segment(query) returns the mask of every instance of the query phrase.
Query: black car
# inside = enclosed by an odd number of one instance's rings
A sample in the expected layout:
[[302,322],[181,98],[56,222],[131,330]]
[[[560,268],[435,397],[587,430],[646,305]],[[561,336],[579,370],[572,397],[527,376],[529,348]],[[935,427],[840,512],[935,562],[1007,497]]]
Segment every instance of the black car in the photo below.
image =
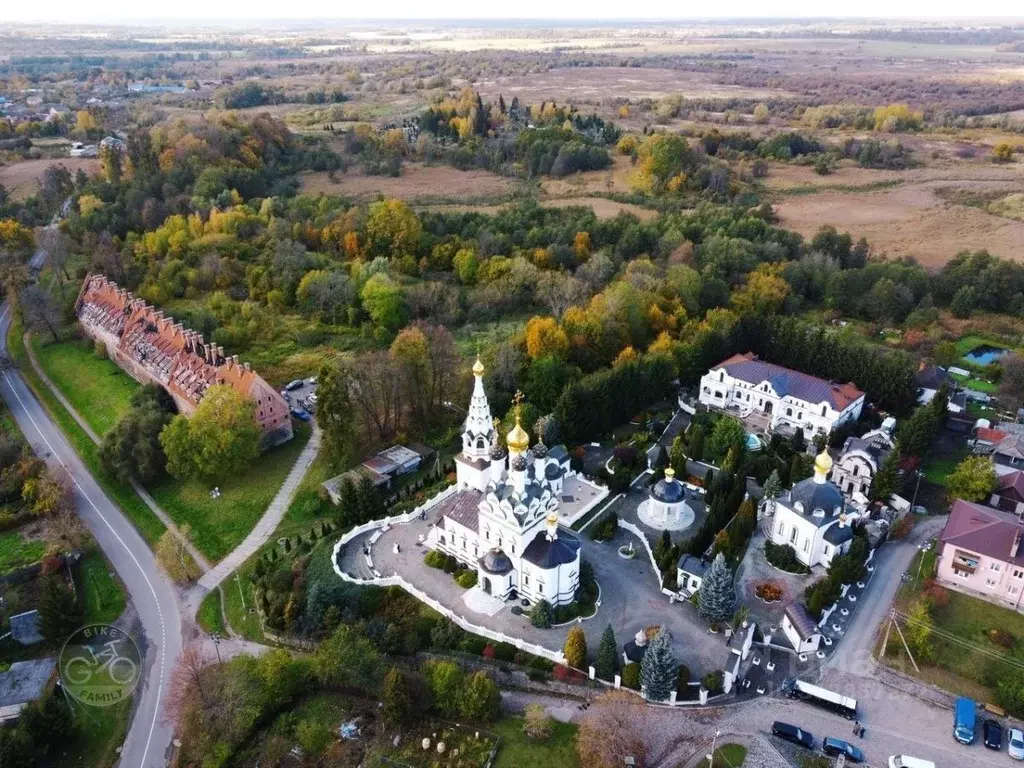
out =
[[995,720],[990,718],[983,721],[983,742],[986,747],[995,750],[1000,750],[1002,745],[1002,730],[1000,724]]
[[812,734],[798,727],[779,721],[775,721],[772,726],[772,734],[777,737],[808,749],[813,749],[814,742],[814,738]]

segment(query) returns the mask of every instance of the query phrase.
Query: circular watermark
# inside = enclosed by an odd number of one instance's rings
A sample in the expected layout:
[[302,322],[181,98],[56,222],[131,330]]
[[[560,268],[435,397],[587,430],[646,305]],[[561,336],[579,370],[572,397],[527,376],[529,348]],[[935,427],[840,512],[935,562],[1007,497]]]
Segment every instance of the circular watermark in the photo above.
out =
[[79,702],[87,705],[101,707],[113,706],[130,697],[141,679],[142,669],[142,657],[139,647],[129,633],[115,626],[104,624],[91,624],[78,629],[66,641],[60,653],[58,664],[61,685],[66,692]]

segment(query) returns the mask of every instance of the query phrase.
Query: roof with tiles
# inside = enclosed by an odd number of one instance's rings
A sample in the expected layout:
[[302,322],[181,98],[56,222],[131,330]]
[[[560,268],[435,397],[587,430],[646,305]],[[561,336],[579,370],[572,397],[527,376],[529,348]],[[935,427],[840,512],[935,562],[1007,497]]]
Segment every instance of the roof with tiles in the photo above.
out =
[[1024,564],[1024,554],[1019,545],[1021,538],[1024,534],[1024,523],[1015,515],[975,503],[957,500],[952,507],[950,516],[940,537],[941,545],[950,544],[993,559],[1020,565]]
[[852,383],[836,384],[817,377],[760,360],[752,353],[736,354],[715,366],[711,370],[724,369],[733,377],[754,385],[767,381],[780,397],[790,396],[808,403],[827,403],[838,411],[842,411],[864,396],[864,392],[860,390]]
[[265,424],[274,421],[285,421],[289,411],[287,403],[274,389],[245,363],[239,363],[237,356],[225,357],[222,347],[206,343],[201,335],[184,327],[162,312],[101,275],[89,274],[85,280],[76,306],[80,322],[118,338],[118,351],[177,397],[196,406],[211,385],[227,385],[257,403],[258,418]]

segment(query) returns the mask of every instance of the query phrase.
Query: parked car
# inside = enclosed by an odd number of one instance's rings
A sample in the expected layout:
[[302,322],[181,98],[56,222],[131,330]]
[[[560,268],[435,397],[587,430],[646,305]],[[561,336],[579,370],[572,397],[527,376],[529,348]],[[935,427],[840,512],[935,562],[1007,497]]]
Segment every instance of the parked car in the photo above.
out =
[[304,386],[304,381],[300,379],[298,380],[293,380],[285,386],[285,390],[289,391],[293,391],[300,388]]
[[1010,729],[1008,741],[1008,753],[1010,757],[1019,760],[1024,760],[1024,731],[1017,729]]
[[977,706],[973,700],[966,697],[959,697],[956,701],[954,715],[953,733],[956,740],[963,744],[968,745],[972,743],[975,737],[976,712]]
[[864,754],[860,749],[843,740],[832,737],[823,738],[821,750],[825,754],[834,758],[844,754],[848,762],[859,763],[864,762]]
[[804,747],[808,749],[813,749],[814,743],[814,738],[812,734],[798,727],[779,721],[775,721],[772,726],[772,734],[780,738],[796,745]]
[[983,723],[983,742],[986,747],[995,750],[1000,750],[1002,745],[1002,729],[999,723],[995,720],[991,718],[986,718]]
[[303,409],[296,408],[291,410],[292,416],[302,421],[307,422],[310,420],[310,414]]
[[889,758],[888,764],[889,768],[936,768],[935,763],[931,761],[906,755],[894,755]]

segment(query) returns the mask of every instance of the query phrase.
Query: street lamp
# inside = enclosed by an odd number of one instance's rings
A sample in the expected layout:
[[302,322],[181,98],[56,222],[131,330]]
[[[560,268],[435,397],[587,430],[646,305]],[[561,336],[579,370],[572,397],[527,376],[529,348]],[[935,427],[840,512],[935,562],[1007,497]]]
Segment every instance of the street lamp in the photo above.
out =
[[218,664],[221,665],[222,663],[221,656],[219,650],[219,646],[221,639],[219,632],[213,632],[211,636],[214,643],[218,660]]
[[716,747],[717,739],[721,734],[721,730],[716,730],[713,737],[712,748],[710,754],[707,755],[708,765],[709,763],[709,768],[713,768],[713,763],[714,755]]

